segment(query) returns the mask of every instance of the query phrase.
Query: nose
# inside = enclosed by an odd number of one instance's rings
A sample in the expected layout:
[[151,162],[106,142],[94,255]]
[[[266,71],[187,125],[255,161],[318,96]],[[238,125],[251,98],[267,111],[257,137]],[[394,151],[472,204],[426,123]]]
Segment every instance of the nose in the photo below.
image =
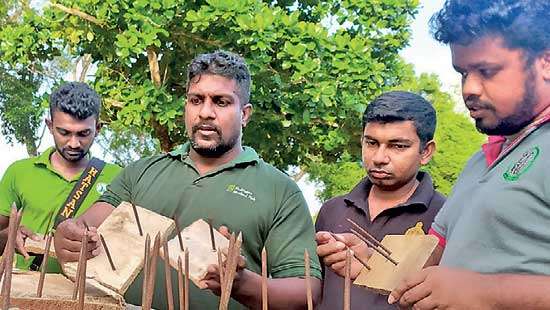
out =
[[69,140],[67,145],[72,149],[79,149],[81,146],[81,142],[79,138],[75,135],[73,135]]
[[376,166],[385,165],[389,163],[389,157],[387,153],[387,149],[384,145],[380,145],[376,150],[373,155],[372,160],[373,162]]
[[481,96],[483,87],[479,77],[476,75],[472,74],[468,74],[464,79],[463,77],[462,86],[462,93],[464,101],[467,102],[474,98],[477,98]]
[[200,107],[199,116],[202,119],[214,119],[216,116],[215,109],[215,105],[213,101],[208,97]]

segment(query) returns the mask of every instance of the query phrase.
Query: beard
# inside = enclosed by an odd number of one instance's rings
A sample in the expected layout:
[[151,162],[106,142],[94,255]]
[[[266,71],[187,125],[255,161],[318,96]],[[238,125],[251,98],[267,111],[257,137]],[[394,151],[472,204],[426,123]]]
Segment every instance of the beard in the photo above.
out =
[[66,147],[58,147],[56,144],[56,149],[59,154],[66,160],[70,162],[77,162],[84,158],[88,153],[89,150],[79,149],[70,149]]
[[[489,126],[484,125],[482,119],[476,119],[475,122],[476,127],[479,132],[489,135],[497,135],[506,136],[513,135],[519,132],[535,119],[534,110],[537,100],[535,92],[535,86],[533,82],[532,72],[530,72],[525,82],[525,93],[523,97],[516,107],[515,112],[506,117],[499,119],[497,125]],[[483,102],[473,104],[496,112],[495,108],[492,104]]]
[[239,136],[237,135],[232,136],[227,140],[223,138],[222,132],[220,128],[216,126],[210,125],[216,133],[217,135],[215,143],[213,145],[205,146],[198,144],[196,136],[197,132],[202,124],[198,124],[193,126],[191,130],[191,136],[190,138],[191,146],[196,153],[204,157],[211,158],[215,158],[220,157],[224,154],[231,150],[237,144]]

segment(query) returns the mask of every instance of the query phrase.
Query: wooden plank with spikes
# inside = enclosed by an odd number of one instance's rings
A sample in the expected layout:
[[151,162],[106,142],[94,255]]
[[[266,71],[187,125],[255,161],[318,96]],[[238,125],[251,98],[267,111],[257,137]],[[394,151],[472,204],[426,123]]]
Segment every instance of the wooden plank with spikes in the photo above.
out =
[[[87,271],[88,282],[98,288],[105,287],[119,294],[123,295],[142,269],[144,262],[143,250],[145,245],[146,234],[153,235],[159,233],[161,237],[166,238],[173,230],[175,225],[173,220],[136,205],[144,236],[140,236],[137,226],[136,218],[131,203],[123,202],[107,217],[97,230],[98,234],[103,235],[107,243],[113,263],[116,268],[115,272],[111,267],[106,252],[102,250],[99,255],[88,260]],[[76,262],[63,264],[63,272],[71,278],[76,278]]]

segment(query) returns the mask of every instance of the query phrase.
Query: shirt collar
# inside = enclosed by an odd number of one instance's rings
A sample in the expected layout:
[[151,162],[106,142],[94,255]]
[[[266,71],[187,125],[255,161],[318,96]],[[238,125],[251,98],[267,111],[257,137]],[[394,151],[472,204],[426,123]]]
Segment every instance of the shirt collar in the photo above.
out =
[[55,152],[55,148],[54,147],[50,147],[43,152],[41,154],[34,158],[34,164],[37,165],[42,165],[49,169],[49,170],[53,170],[53,167],[50,160],[51,155]]
[[[398,207],[418,206],[422,206],[427,209],[434,194],[434,189],[431,177],[427,172],[419,171],[416,178],[419,181],[419,185],[409,199]],[[344,196],[344,201],[347,206],[353,206],[365,209],[367,206],[367,200],[372,184],[367,175],[351,192]]]

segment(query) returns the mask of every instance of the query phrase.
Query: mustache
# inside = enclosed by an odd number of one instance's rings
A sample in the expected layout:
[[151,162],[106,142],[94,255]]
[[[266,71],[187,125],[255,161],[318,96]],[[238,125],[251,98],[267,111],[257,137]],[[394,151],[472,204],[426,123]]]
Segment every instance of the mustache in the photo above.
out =
[[84,151],[84,149],[80,148],[75,149],[67,147],[66,147],[62,149],[65,152],[74,152],[83,153]]
[[468,110],[478,110],[483,109],[494,110],[494,106],[490,103],[486,101],[483,101],[475,99],[470,99],[466,101],[465,104]]
[[217,133],[219,134],[221,133],[221,129],[217,126],[213,124],[204,122],[203,123],[199,123],[192,126],[192,130],[191,130],[193,134],[195,133],[202,128],[207,128],[213,130]]

